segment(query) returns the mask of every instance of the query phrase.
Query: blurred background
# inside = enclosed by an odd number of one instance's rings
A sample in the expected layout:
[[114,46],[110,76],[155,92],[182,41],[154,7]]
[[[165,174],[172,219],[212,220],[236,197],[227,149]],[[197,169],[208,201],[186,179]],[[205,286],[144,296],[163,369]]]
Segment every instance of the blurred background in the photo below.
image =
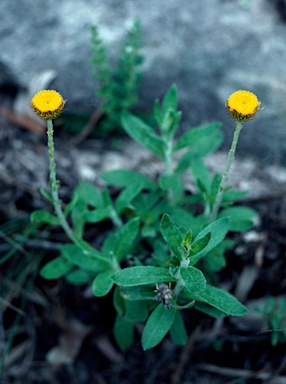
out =
[[225,148],[228,148],[232,136],[234,123],[230,121],[224,108],[225,101],[231,93],[239,89],[247,89],[257,94],[263,108],[254,121],[247,123],[241,136],[239,154],[254,157],[258,163],[286,164],[285,122],[286,106],[286,43],[285,2],[281,0],[152,0],[60,0],[23,0],[19,1],[1,0],[0,5],[1,22],[0,27],[0,103],[5,105],[5,97],[30,88],[37,78],[47,71],[52,71],[53,80],[51,87],[59,91],[68,102],[67,107],[69,111],[90,113],[96,108],[98,101],[95,96],[96,82],[91,75],[93,68],[91,62],[91,25],[97,25],[100,37],[106,46],[109,59],[114,61],[128,30],[137,19],[141,23],[144,60],[140,91],[139,108],[143,111],[152,109],[154,99],[163,95],[172,83],[176,83],[179,91],[180,107],[183,112],[183,124],[185,128],[212,121],[223,121],[226,135]]

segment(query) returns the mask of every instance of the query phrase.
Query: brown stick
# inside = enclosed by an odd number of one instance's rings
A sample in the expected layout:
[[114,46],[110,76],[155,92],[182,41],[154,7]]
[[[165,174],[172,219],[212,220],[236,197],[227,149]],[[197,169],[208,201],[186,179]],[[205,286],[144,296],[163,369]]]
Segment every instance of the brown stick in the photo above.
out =
[[92,114],[88,122],[82,131],[76,136],[70,140],[70,143],[73,144],[73,145],[78,144],[90,135],[94,127],[100,118],[102,117],[103,113],[101,109],[96,109]]
[[26,129],[40,136],[44,136],[45,134],[45,126],[39,123],[33,119],[27,116],[22,117],[17,115],[10,110],[6,108],[0,106],[0,114],[6,119],[14,124]]

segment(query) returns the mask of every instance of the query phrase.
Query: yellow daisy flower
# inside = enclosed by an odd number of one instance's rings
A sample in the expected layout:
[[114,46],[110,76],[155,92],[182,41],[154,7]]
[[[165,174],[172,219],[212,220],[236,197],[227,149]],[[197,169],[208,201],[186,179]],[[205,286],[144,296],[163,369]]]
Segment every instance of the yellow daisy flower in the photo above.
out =
[[54,119],[58,117],[61,113],[63,109],[65,102],[62,97],[61,94],[56,91],[52,90],[42,90],[33,97],[31,101],[31,106],[35,113],[44,119]]
[[231,117],[240,122],[245,122],[254,117],[258,110],[259,111],[260,102],[255,94],[249,91],[243,90],[239,90],[230,95],[226,103],[226,107],[229,113],[230,117]]

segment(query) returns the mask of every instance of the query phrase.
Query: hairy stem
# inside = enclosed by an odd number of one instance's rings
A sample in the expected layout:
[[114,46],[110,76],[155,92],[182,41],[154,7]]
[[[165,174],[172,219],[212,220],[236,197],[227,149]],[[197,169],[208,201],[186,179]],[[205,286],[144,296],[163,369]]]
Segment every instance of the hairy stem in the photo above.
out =
[[215,202],[212,211],[210,218],[211,223],[212,222],[216,220],[217,216],[221,203],[223,195],[227,186],[227,184],[232,163],[234,159],[237,144],[240,132],[243,126],[243,123],[237,121],[232,143],[231,148],[228,154],[227,162],[225,170],[221,179],[221,180]]
[[61,225],[66,234],[75,244],[79,246],[85,251],[87,250],[81,242],[77,238],[69,224],[66,219],[62,209],[61,201],[59,198],[58,191],[59,187],[59,183],[56,178],[56,163],[54,157],[54,152],[53,129],[53,124],[52,119],[48,119],[47,122],[48,149],[49,155],[49,167],[50,179],[49,177],[50,190],[55,211]]

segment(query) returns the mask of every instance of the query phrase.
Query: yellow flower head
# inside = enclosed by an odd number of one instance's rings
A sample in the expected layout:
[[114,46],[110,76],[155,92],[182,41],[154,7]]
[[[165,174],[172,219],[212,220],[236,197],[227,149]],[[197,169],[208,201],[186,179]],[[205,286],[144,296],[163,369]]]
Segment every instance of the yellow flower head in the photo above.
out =
[[226,107],[229,113],[230,117],[231,117],[240,122],[245,122],[254,117],[258,110],[259,111],[260,102],[255,94],[249,91],[243,90],[239,90],[230,95],[226,103]]
[[61,113],[63,109],[65,102],[62,97],[61,94],[56,91],[52,90],[42,90],[33,97],[31,101],[31,106],[35,113],[44,119],[54,119],[58,117]]

